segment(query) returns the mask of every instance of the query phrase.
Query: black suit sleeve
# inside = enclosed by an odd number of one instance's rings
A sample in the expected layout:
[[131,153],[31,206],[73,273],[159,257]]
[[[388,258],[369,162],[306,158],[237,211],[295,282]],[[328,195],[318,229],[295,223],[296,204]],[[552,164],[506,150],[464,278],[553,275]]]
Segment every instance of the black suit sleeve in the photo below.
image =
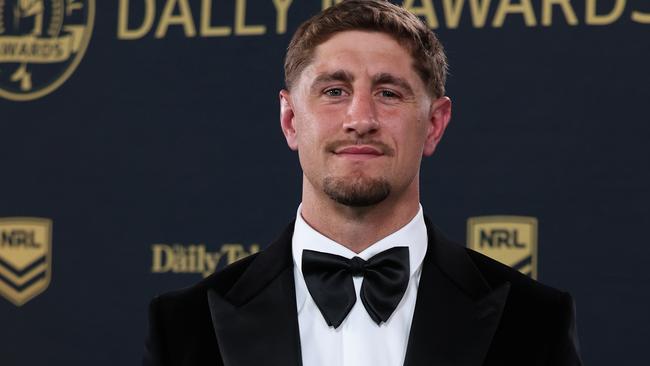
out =
[[151,301],[149,308],[149,328],[147,337],[145,343],[145,347],[143,361],[143,366],[164,366],[163,355],[162,355],[164,348],[162,344],[161,323],[159,319],[159,298],[157,297]]
[[582,362],[580,357],[579,344],[577,335],[575,313],[575,306],[572,297],[567,293],[563,292],[560,299],[562,319],[559,331],[555,338],[552,342],[553,346],[549,353],[549,360],[547,365],[552,366],[581,366]]

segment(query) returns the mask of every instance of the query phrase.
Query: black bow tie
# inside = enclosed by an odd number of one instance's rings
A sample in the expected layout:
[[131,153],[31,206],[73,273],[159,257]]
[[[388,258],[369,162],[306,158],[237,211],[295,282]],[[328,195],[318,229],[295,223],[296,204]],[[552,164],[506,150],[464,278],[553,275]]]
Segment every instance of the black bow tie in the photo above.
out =
[[309,250],[303,250],[302,261],[302,271],[308,290],[329,326],[339,327],[356,302],[356,295],[352,276],[364,276],[360,291],[360,298],[370,317],[378,324],[387,321],[401,300],[407,287],[410,275],[409,266],[409,247],[395,247],[377,254],[366,261],[358,257],[349,259],[336,255]]

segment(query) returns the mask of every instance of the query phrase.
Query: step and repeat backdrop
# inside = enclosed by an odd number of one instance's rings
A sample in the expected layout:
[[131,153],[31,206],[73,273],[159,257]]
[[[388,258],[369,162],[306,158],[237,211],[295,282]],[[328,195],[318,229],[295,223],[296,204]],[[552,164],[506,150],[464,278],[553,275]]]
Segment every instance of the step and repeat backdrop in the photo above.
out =
[[[287,149],[279,125],[278,91],[283,87],[283,53],[298,24],[336,0],[0,0],[0,366],[65,365],[134,365],[141,360],[148,302],[156,294],[190,285],[231,262],[264,249],[293,218],[300,200],[301,173],[296,154]],[[575,298],[582,352],[586,365],[645,365],[650,331],[650,244],[650,0],[407,0],[402,3],[438,33],[447,50],[451,66],[447,92],[454,102],[454,118],[436,154],[422,162],[422,204],[427,214],[449,237],[506,263],[543,282],[571,292]]]

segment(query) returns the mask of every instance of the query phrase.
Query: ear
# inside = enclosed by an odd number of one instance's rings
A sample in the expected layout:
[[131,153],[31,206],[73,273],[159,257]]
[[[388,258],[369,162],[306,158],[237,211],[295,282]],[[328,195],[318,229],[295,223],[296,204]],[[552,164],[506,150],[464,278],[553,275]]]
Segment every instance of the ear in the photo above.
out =
[[288,90],[282,89],[279,94],[280,104],[280,116],[281,128],[290,149],[296,151],[298,147],[295,125],[294,126],[295,117],[294,109],[292,103],[290,94]]
[[295,120],[295,115],[292,102],[291,101],[291,95],[288,90],[282,89],[280,92],[280,126],[285,139],[287,139],[287,144],[291,150],[295,151],[298,150],[298,140],[296,137],[296,129],[294,124]]
[[429,120],[426,140],[424,145],[423,154],[425,156],[431,156],[442,137],[451,119],[451,110],[452,104],[450,98],[444,96],[432,102],[429,114]]

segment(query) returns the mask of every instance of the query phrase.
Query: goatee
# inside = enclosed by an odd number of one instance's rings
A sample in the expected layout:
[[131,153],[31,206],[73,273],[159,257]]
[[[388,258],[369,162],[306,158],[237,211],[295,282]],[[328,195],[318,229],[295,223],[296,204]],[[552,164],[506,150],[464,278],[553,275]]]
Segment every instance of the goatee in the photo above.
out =
[[390,183],[383,179],[376,179],[364,177],[344,178],[328,177],[323,180],[323,191],[333,200],[344,205],[354,207],[365,207],[374,205],[381,202],[389,196],[391,189]]

